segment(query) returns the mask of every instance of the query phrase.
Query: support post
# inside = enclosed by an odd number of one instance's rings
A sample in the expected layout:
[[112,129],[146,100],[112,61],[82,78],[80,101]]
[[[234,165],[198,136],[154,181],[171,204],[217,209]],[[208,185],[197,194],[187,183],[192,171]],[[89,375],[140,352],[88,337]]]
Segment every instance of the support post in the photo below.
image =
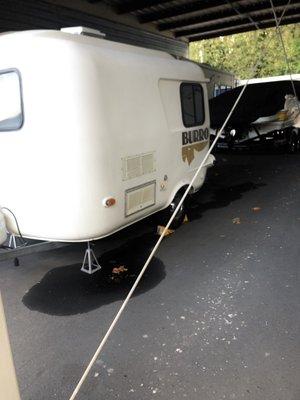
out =
[[24,242],[20,240],[22,239],[14,234],[10,234],[9,237],[9,242],[8,247],[11,249],[15,249],[26,246],[26,243],[22,243]]
[[8,400],[20,400],[20,396],[12,355],[7,328],[1,296],[0,292],[0,342],[1,346],[0,367],[0,386],[1,394],[3,394],[3,399]]
[[17,248],[16,237],[14,234],[10,234],[9,241],[9,248],[14,249],[16,249]]
[[101,269],[101,268],[100,264],[99,264],[94,252],[91,248],[90,245],[90,241],[87,242],[87,247],[84,258],[83,263],[81,269],[81,271],[87,273],[91,275],[92,274]]

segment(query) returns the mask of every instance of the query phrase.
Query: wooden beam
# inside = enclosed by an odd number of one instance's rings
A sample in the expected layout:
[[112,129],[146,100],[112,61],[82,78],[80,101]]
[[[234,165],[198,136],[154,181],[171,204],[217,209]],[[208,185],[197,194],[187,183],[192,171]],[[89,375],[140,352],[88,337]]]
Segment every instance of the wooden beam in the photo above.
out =
[[[252,31],[256,31],[256,27],[252,24],[248,24],[242,25],[239,27],[235,27],[224,30],[207,31],[199,35],[193,36],[189,38],[189,42],[204,40],[225,36]],[[300,22],[300,14],[289,17],[283,17],[281,25],[286,25],[298,23]],[[271,27],[275,28],[274,18],[271,20],[265,21],[260,24],[261,29],[266,29]]]
[[[212,31],[218,29],[220,30],[233,27],[238,26],[244,23],[250,23],[248,18],[246,14],[245,16],[241,16],[237,19],[233,20],[220,19],[219,22],[213,22],[208,26],[194,28],[182,30],[175,32],[175,36],[176,38],[196,35],[202,32],[207,32]],[[264,14],[255,17],[255,22],[260,25],[267,20],[272,20],[273,16],[272,10],[269,8]],[[296,13],[291,9],[286,11],[285,16],[292,16]],[[226,22],[221,23],[225,20]]]
[[115,9],[118,14],[124,14],[134,12],[140,10],[146,9],[151,7],[154,6],[160,5],[166,3],[168,3],[172,0],[131,0],[127,1],[124,1],[121,3],[115,6]]
[[[171,22],[167,22],[159,23],[157,27],[159,31],[173,30],[203,23],[208,22],[214,22],[223,18],[227,18],[234,17],[238,15],[233,8],[224,9],[224,10],[212,13],[176,20]],[[267,2],[257,3],[250,4],[246,6],[240,6],[239,9],[242,14],[245,13],[252,15],[252,13],[261,12],[265,12],[270,11],[270,4],[267,0]],[[277,0],[275,10],[281,10],[287,5],[287,0]],[[287,9],[293,8],[294,9],[300,7],[300,0],[290,4]]]
[[183,4],[177,6],[173,6],[168,8],[143,14],[137,17],[140,23],[147,23],[156,21],[161,20],[165,18],[168,18],[182,15],[197,11],[212,9],[218,6],[230,7],[227,0],[197,0],[199,1],[186,2]]
[[0,369],[0,378],[1,398],[8,400],[20,400],[19,390],[14,366],[7,328],[1,296],[0,292],[0,340],[1,346]]

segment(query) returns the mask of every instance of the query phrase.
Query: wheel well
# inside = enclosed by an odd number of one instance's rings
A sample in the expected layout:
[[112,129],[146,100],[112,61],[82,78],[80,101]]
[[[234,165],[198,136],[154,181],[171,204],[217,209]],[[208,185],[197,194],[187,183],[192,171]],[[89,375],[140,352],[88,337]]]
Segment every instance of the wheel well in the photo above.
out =
[[[189,185],[187,184],[183,186],[176,192],[176,193],[174,197],[178,194],[181,195],[183,195],[187,189]],[[194,188],[192,186],[189,193],[190,194],[192,194],[194,192]]]

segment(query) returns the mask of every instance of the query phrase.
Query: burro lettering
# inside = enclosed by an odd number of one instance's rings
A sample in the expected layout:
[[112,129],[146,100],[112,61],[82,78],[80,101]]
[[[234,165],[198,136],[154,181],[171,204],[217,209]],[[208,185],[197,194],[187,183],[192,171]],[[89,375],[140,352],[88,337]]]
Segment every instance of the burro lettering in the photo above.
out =
[[182,144],[183,146],[200,142],[207,140],[208,140],[209,136],[209,132],[208,128],[203,129],[199,128],[201,129],[196,129],[183,132],[182,133]]

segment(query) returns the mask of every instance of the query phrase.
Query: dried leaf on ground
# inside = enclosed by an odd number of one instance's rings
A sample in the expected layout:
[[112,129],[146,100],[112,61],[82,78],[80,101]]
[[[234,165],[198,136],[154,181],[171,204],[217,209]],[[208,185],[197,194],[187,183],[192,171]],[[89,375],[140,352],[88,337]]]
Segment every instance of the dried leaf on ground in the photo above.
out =
[[127,267],[126,269],[124,265],[121,265],[121,266],[113,268],[112,273],[114,274],[118,274],[128,271]]
[[185,215],[183,223],[188,223],[189,221],[188,217],[189,216]]
[[239,217],[236,217],[232,219],[233,224],[241,224],[241,221]]
[[[157,228],[157,233],[158,235],[162,235],[163,232],[165,228],[166,227],[158,225]],[[167,236],[175,232],[175,231],[171,229],[167,229],[165,233],[164,232],[164,236]]]
[[261,210],[261,207],[255,206],[256,207],[252,207],[252,211],[257,212]]

